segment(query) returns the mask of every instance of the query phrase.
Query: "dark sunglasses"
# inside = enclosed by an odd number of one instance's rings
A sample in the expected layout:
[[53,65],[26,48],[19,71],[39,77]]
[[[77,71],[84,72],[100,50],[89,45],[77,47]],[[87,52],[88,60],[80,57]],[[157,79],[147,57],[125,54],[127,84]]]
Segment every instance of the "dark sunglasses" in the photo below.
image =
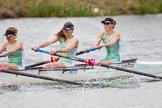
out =
[[13,36],[13,34],[9,34],[11,35],[8,35],[5,37],[9,38]]
[[68,31],[69,30],[74,30],[71,28],[65,28],[64,30]]
[[103,25],[108,25],[113,23],[103,23]]

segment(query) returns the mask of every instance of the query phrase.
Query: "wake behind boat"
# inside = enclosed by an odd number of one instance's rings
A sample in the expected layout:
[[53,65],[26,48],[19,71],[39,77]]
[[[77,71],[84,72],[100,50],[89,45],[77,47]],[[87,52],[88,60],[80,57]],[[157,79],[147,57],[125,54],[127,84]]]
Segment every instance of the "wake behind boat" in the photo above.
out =
[[[132,76],[136,74],[134,74],[123,71],[110,68],[107,68],[99,66],[89,66],[86,64],[79,64],[74,66],[63,68],[45,69],[37,67],[38,68],[32,69],[28,69],[24,71],[17,71],[17,75],[16,73],[15,75],[2,72],[0,76],[0,83],[4,83],[21,84],[43,83],[45,83],[53,81],[64,82],[71,81],[75,82],[83,80],[101,79],[104,78],[108,79],[111,78],[125,76]],[[145,72],[146,74],[150,74],[161,73],[162,71],[162,64],[154,62],[142,62],[138,61],[135,59],[132,59],[121,62],[122,63],[111,64],[111,66],[116,66],[121,68],[122,69],[128,69]],[[22,75],[18,73],[26,74],[24,75]],[[26,75],[27,73],[27,77]]]

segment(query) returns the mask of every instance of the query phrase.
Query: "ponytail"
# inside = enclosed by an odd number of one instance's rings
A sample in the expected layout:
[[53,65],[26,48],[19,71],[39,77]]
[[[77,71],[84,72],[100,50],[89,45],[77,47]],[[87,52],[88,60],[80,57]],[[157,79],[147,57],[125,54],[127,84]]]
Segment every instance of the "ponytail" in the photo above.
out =
[[66,40],[66,37],[64,33],[63,34],[63,29],[62,29],[56,34],[58,37],[59,38],[64,38],[62,39]]

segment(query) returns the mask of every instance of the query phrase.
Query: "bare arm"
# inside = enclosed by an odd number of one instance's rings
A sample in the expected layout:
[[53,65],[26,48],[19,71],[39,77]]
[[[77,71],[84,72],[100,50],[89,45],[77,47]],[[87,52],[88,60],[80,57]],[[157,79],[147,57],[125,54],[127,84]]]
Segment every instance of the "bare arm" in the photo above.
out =
[[60,52],[68,52],[74,48],[77,48],[79,43],[79,42],[78,38],[76,38],[71,42],[72,43],[67,46],[68,47],[62,48],[61,47]]
[[6,46],[7,42],[3,42],[1,46],[0,47],[0,54],[4,51]]
[[[23,44],[21,42],[17,42],[15,46],[9,49],[7,52],[3,52],[2,56],[5,57],[9,54],[17,51],[18,50],[23,50]],[[5,50],[6,43],[7,45],[6,41],[4,44],[5,46],[3,47]],[[4,50],[3,49],[3,51],[4,51]]]
[[10,49],[9,49],[7,53],[10,54],[8,53],[12,53],[18,50],[23,50],[23,46],[22,42],[17,42],[15,46]]
[[92,46],[93,47],[97,47],[100,43],[102,40],[104,33],[100,33],[96,41]]
[[91,46],[88,48],[86,48],[82,51],[87,52],[88,52],[88,49],[96,47],[101,43],[104,33],[102,31],[102,34],[101,32],[97,38],[96,42]]
[[111,41],[105,44],[104,46],[111,46],[119,40],[120,40],[120,34],[117,32],[115,32],[114,36]]
[[58,41],[60,39],[56,36],[54,36],[54,37],[46,41],[45,41],[33,48],[34,51],[35,49],[35,51],[39,49],[40,48],[45,47],[49,45]]
[[79,42],[78,38],[76,38],[70,43],[72,44],[70,44],[64,48],[62,48],[58,50],[54,49],[56,50],[52,50],[51,49],[50,54],[54,54],[58,52],[60,52],[65,53],[70,51],[74,48],[77,48],[79,43]]

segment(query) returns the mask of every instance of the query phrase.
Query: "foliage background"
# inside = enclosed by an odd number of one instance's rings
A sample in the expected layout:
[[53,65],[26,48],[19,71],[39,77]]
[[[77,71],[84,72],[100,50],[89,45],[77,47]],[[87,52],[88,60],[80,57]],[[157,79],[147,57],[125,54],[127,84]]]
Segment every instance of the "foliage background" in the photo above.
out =
[[0,0],[0,18],[10,18],[29,17],[68,17],[91,16],[103,16],[130,14],[151,14],[162,13],[162,0]]

